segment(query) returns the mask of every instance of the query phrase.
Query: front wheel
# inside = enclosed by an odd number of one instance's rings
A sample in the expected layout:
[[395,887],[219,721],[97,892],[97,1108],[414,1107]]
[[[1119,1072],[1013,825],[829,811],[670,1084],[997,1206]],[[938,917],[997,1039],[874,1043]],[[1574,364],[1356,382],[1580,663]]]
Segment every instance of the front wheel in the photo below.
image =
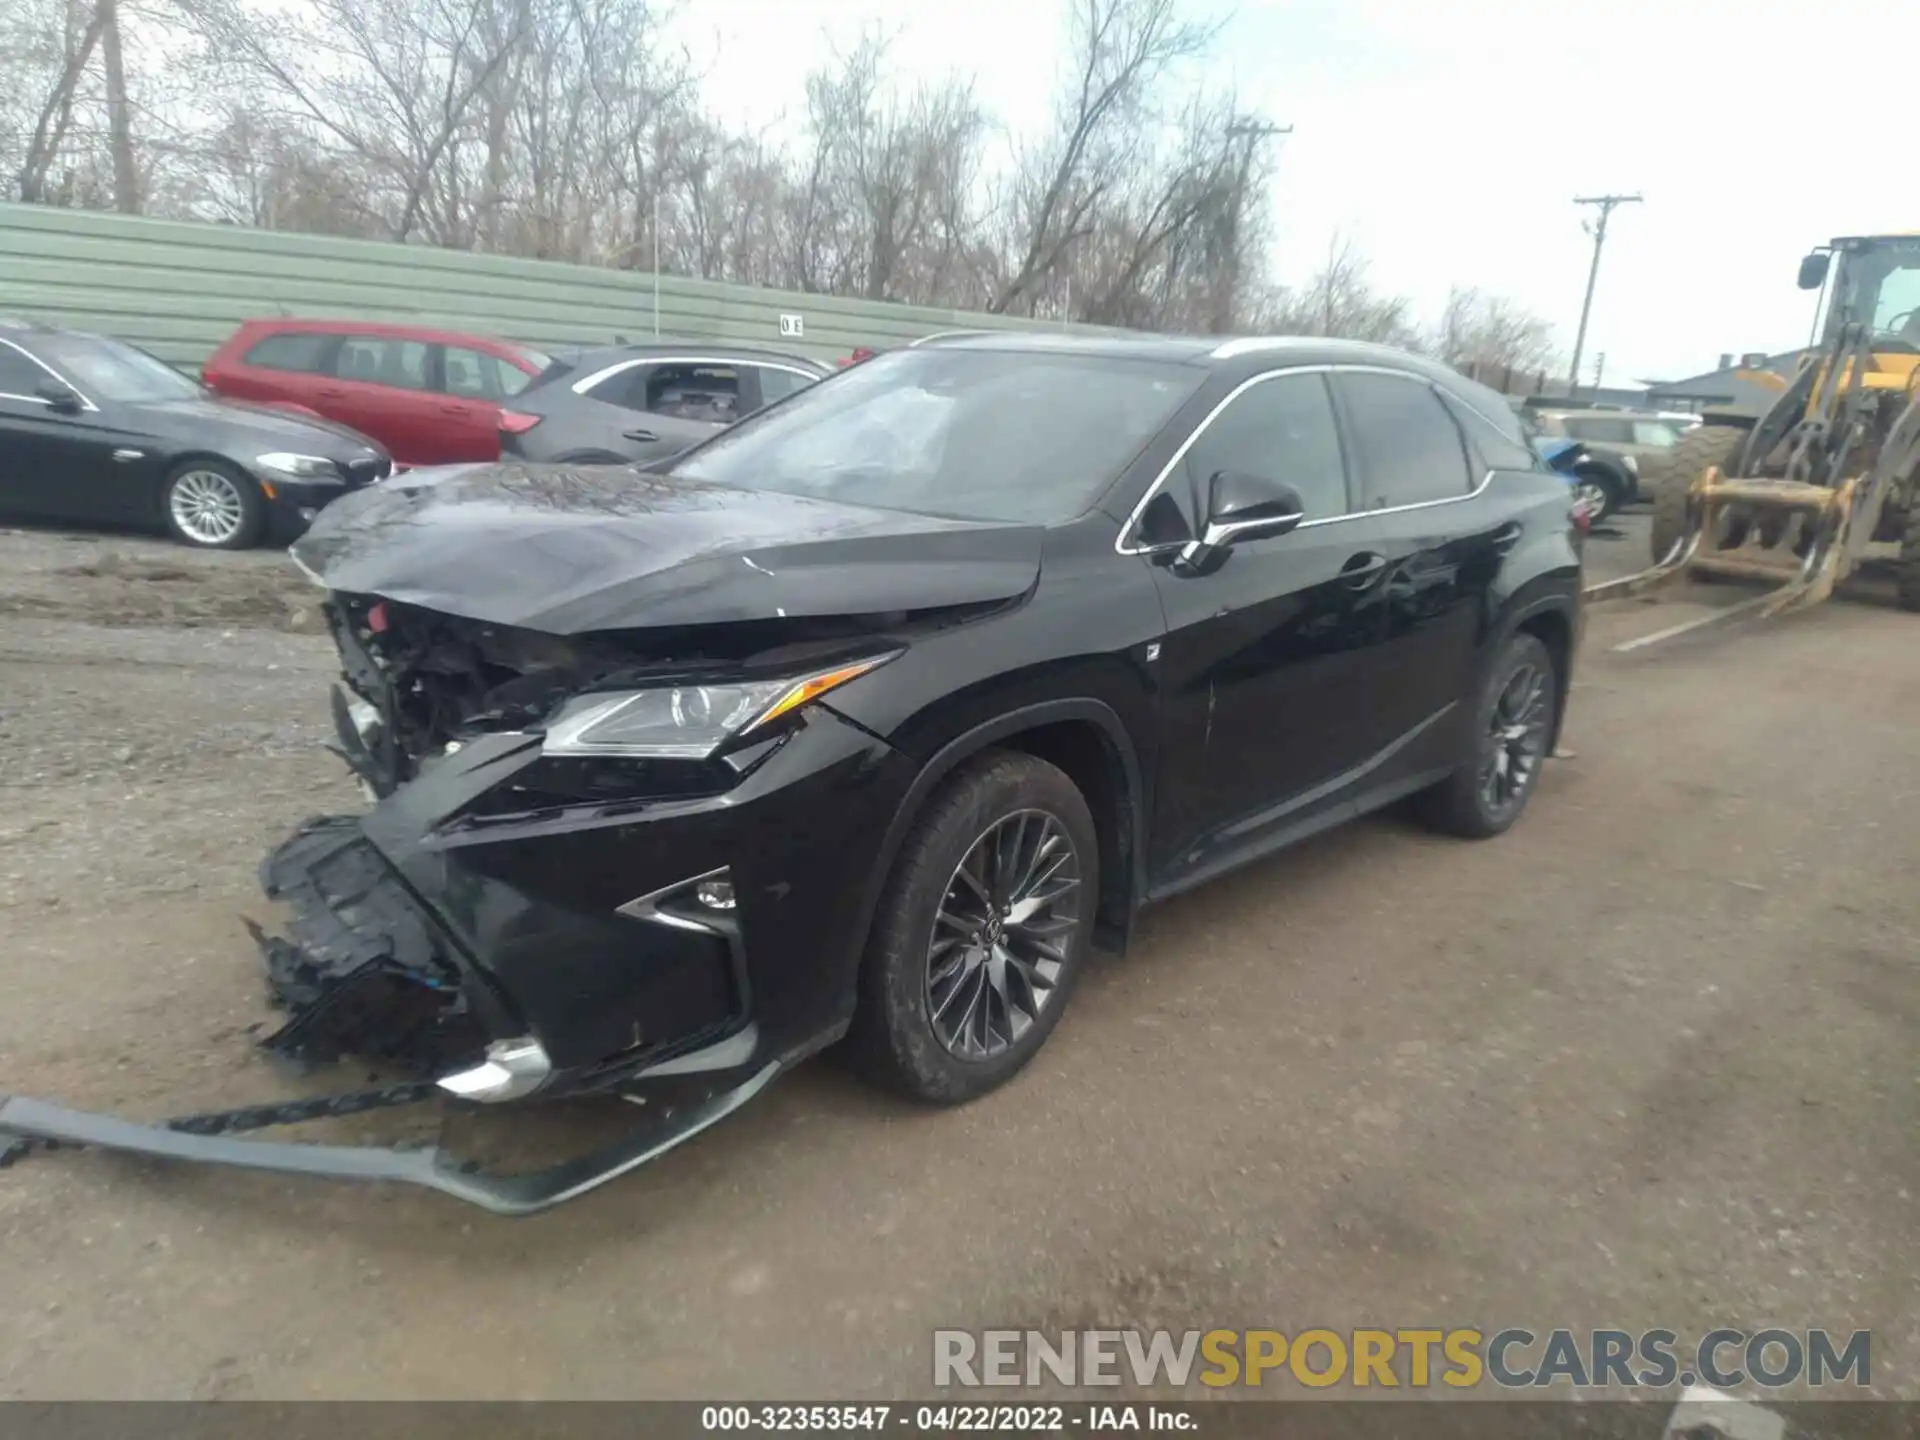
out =
[[848,1048],[869,1077],[927,1103],[953,1104],[976,1098],[1008,1080],[1033,1057],[1057,1023],[1088,951],[1099,884],[1098,837],[1085,799],[1064,772],[1034,756],[991,751],[965,765],[943,785],[906,838],[878,911],[866,955]]
[[1523,632],[1509,639],[1490,668],[1475,701],[1472,755],[1469,761],[1420,797],[1422,817],[1436,829],[1466,838],[1486,838],[1503,833],[1518,820],[1530,797],[1554,735],[1560,693],[1558,669],[1550,649],[1537,637]]
[[163,491],[163,509],[168,529],[178,541],[200,548],[236,550],[248,548],[260,542],[266,526],[266,506],[256,483],[223,461],[195,460],[184,463],[170,474]]

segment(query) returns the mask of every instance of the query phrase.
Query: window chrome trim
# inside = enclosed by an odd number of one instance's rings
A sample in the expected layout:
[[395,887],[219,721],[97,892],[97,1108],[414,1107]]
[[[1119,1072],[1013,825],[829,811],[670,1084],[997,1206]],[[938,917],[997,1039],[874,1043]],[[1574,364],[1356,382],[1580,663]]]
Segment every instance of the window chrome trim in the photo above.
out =
[[[1138,547],[1127,543],[1135,533],[1146,508],[1159,493],[1195,443],[1230,404],[1253,386],[1284,377],[1312,374],[1368,373],[1390,375],[1434,390],[1437,383],[1413,371],[1388,366],[1322,362],[1265,371],[1240,382],[1196,425],[1151,483],[1122,526],[1114,542],[1115,552],[1122,555],[1148,555],[1170,552],[1191,544],[1192,540],[1170,541]],[[1488,469],[1474,489],[1460,495],[1303,521],[1291,533],[1328,525],[1455,504],[1478,498],[1492,481],[1494,470]],[[1493,424],[1475,408],[1482,421]]]
[[593,388],[607,379],[641,365],[672,364],[708,365],[741,368],[750,366],[779,370],[800,376],[815,383],[827,377],[828,372],[815,373],[795,364],[766,360],[685,354],[648,356],[616,362],[572,384],[569,388],[576,394],[588,395]]
[[[15,351],[76,395],[81,401],[83,410],[97,413],[98,408],[85,393],[51,365],[13,341],[0,337],[0,343]],[[21,396],[4,391],[0,397],[48,406],[49,402],[42,396]]]

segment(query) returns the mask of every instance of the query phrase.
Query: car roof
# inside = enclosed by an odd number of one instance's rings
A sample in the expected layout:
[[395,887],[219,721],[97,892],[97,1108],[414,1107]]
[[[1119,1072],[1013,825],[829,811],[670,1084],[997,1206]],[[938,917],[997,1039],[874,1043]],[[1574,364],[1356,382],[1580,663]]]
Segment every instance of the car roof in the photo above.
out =
[[1193,364],[1211,368],[1252,361],[1269,361],[1292,365],[1321,364],[1384,364],[1456,385],[1464,379],[1458,371],[1403,349],[1369,342],[1314,336],[1261,336],[1097,335],[1048,332],[960,332],[937,338],[940,349],[1048,354],[1074,354]]
[[542,348],[491,335],[397,322],[386,322],[346,318],[308,317],[255,317],[244,321],[240,329],[249,332],[316,333],[338,333],[349,332],[357,334],[523,351]]
[[661,340],[638,343],[622,343],[592,348],[568,349],[564,359],[576,368],[583,369],[629,360],[654,358],[747,363],[776,363],[797,365],[822,375],[831,373],[834,367],[828,362],[795,353],[757,347],[710,343],[693,340],[670,341]]

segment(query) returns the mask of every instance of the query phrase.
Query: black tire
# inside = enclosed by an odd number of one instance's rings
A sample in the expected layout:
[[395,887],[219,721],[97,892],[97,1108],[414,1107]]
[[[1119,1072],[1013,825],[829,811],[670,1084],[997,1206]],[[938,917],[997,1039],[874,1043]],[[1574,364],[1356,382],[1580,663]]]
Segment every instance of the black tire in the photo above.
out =
[[[928,1104],[952,1105],[976,1098],[1010,1079],[1038,1052],[1065,1008],[1089,948],[1099,883],[1098,837],[1086,800],[1065,773],[1045,761],[1015,752],[989,751],[965,763],[936,791],[903,843],[876,913],[862,965],[855,1017],[848,1038],[848,1056],[869,1079]],[[1071,844],[1079,876],[1072,925],[1055,944],[1063,958],[1037,1011],[998,1052],[962,1058],[935,1027],[933,999],[937,917],[964,860],[1002,822],[1026,813],[1050,817]],[[939,960],[942,967],[980,953],[980,949],[962,940]],[[989,963],[980,962],[976,990],[985,1004]]]
[[1666,559],[1687,533],[1689,494],[1695,481],[1709,466],[1725,467],[1750,433],[1741,427],[1702,424],[1693,428],[1672,447],[1671,459],[1661,466],[1659,487],[1654,496],[1650,540],[1651,559],[1657,564]]
[[1573,473],[1576,489],[1589,486],[1599,495],[1599,507],[1589,515],[1589,524],[1599,525],[1612,516],[1626,504],[1630,494],[1627,479],[1604,464],[1584,464],[1576,467]]
[[[1484,839],[1506,832],[1523,814],[1556,732],[1560,690],[1559,668],[1544,641],[1524,631],[1511,637],[1497,655],[1474,699],[1470,758],[1443,781],[1418,796],[1417,813],[1432,828],[1463,838]],[[1517,776],[1511,796],[1498,801],[1487,791],[1487,767],[1496,761],[1494,727],[1496,713],[1529,672],[1540,681],[1540,710],[1527,714],[1527,765]],[[1506,775],[1514,776],[1515,753],[1510,744]]]
[[1920,486],[1920,476],[1908,482],[1903,492],[1907,507],[1897,566],[1897,598],[1900,608],[1909,612],[1920,612],[1920,496],[1916,496],[1916,486]]
[[[268,517],[265,499],[253,478],[225,460],[201,458],[181,462],[168,475],[161,493],[162,518],[174,540],[198,549],[244,550],[259,545],[266,531]],[[206,506],[197,507],[188,499],[190,495],[208,496]],[[216,523],[214,517],[217,504],[222,518]]]

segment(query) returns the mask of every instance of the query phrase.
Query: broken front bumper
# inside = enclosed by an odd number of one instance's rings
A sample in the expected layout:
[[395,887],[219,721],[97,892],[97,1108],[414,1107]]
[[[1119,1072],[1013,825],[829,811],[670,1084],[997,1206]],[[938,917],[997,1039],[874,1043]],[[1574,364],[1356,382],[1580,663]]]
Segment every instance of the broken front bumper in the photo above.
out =
[[782,1068],[771,1062],[741,1084],[671,1113],[607,1146],[538,1171],[499,1175],[483,1173],[435,1148],[409,1149],[272,1142],[194,1133],[83,1111],[24,1097],[0,1097],[0,1138],[113,1150],[168,1160],[183,1160],[260,1171],[349,1180],[398,1182],[436,1190],[506,1217],[531,1214],[579,1196],[638,1167],[711,1126],[752,1099]]

